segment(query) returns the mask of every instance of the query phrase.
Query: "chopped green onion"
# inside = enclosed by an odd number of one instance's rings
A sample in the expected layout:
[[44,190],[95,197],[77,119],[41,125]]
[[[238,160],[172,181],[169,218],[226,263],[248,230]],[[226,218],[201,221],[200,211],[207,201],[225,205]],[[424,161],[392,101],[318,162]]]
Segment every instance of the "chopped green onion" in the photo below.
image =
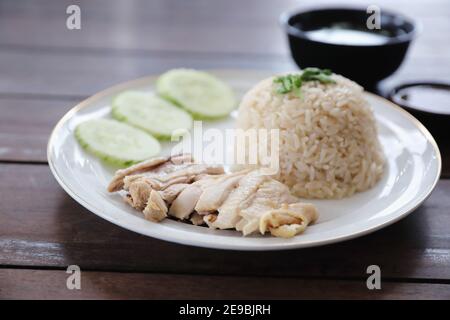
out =
[[300,89],[303,83],[307,81],[318,81],[324,84],[332,84],[336,82],[330,77],[332,75],[332,71],[328,69],[322,69],[316,68],[310,67],[312,68],[305,68],[301,74],[289,74],[285,76],[281,76],[274,79],[273,82],[278,85],[277,90],[276,88],[277,93],[284,94],[291,92],[293,92],[298,96],[300,96]]

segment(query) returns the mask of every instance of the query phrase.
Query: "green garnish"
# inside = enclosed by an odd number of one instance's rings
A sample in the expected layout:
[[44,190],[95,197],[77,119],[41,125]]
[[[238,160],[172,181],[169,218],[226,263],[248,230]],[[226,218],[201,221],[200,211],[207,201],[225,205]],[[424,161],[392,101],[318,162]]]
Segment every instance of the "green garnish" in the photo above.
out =
[[307,81],[318,81],[324,84],[331,84],[336,82],[330,77],[332,73],[330,69],[322,69],[310,67],[311,68],[305,68],[301,74],[290,74],[283,76],[278,77],[273,80],[274,84],[278,84],[277,93],[284,94],[291,92],[294,92],[298,96],[300,96],[300,89],[303,83]]

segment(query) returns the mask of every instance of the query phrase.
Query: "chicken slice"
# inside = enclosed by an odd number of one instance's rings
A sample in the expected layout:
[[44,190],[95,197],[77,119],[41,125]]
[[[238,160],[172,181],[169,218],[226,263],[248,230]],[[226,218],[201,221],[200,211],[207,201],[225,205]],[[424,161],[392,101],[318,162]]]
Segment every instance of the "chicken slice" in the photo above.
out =
[[205,174],[212,175],[219,175],[224,173],[224,170],[222,166],[211,165],[201,164],[193,164],[183,168],[179,168],[179,169],[168,174],[164,176],[159,176],[158,179],[163,182],[169,181],[175,178],[185,176],[190,176],[193,180],[196,176],[200,176]]
[[232,190],[237,186],[239,182],[242,178],[248,171],[243,171],[225,175],[215,180],[215,182],[205,187],[194,209],[198,212],[213,212],[217,210],[227,198]]
[[241,218],[239,214],[240,210],[248,206],[248,202],[256,192],[259,186],[269,178],[265,175],[261,175],[258,171],[252,171],[241,179],[237,187],[232,191],[228,197],[218,209],[219,214],[216,220],[212,224],[213,227],[223,229],[234,228]]
[[143,210],[146,205],[151,192],[153,190],[151,185],[144,181],[137,181],[130,185],[129,192],[126,197],[127,202],[133,207],[139,210]]
[[159,190],[163,190],[174,184],[189,183],[193,176],[181,176],[173,178],[173,179],[162,182],[156,177],[136,175],[137,176],[128,176],[124,178],[124,183],[123,190],[130,190],[133,184],[141,182],[145,182],[153,188],[151,189]]
[[191,223],[194,225],[200,226],[204,224],[206,224],[205,223],[203,219],[204,217],[196,212],[193,212],[190,218]]
[[309,224],[315,222],[318,216],[317,210],[314,205],[307,203],[294,203],[292,204],[284,204],[278,209],[268,211],[262,215],[259,224],[259,231],[263,234],[268,230],[274,236],[286,238],[289,238],[303,232]]
[[252,233],[258,231],[260,218],[267,211],[280,208],[282,204],[287,203],[287,204],[299,201],[295,197],[290,194],[289,188],[285,185],[273,179],[269,178],[261,184],[251,200],[251,203],[245,208],[240,211],[240,215],[244,221],[239,221],[239,224],[236,225],[236,229],[243,232],[244,236]]
[[167,217],[168,208],[165,202],[162,198],[158,191],[152,190],[148,199],[148,203],[143,211],[144,217],[148,220],[155,222],[158,222],[162,220]]
[[148,198],[152,189],[157,191],[166,189],[173,185],[179,185],[187,182],[192,178],[188,177],[179,177],[170,181],[162,183],[153,178],[130,176],[124,177],[124,190],[128,191],[126,198],[127,202],[136,209],[141,210],[146,206]]
[[175,199],[189,184],[185,183],[176,183],[178,184],[173,184],[169,186],[163,190],[159,191],[160,194],[162,198],[167,204],[171,204]]
[[130,167],[116,171],[115,175],[110,183],[107,188],[109,192],[119,191],[123,186],[123,179],[127,176],[145,171],[154,169],[157,166],[168,161],[170,159],[167,157],[156,157],[158,158],[153,158],[139,163]]
[[191,153],[185,153],[183,154],[174,155],[170,157],[170,161],[175,165],[179,165],[183,164],[190,163],[194,162],[194,159]]
[[[208,186],[214,183],[218,178],[223,176],[221,175],[216,176],[214,175],[203,175],[201,179],[191,184],[188,184],[179,194],[173,202],[169,210],[169,214],[176,217],[180,219],[185,219],[190,216],[193,212],[198,201],[204,189]],[[193,213],[201,214],[197,212]]]
[[179,169],[186,166],[192,165],[194,161],[191,154],[183,154],[170,157],[160,157],[151,159],[144,161],[122,170],[117,170],[113,178],[108,187],[108,191],[111,192],[117,191],[123,188],[124,184],[124,178],[126,177],[133,176],[140,177],[140,175],[148,175],[152,176],[157,174],[161,176],[170,173]]
[[169,157],[158,157],[150,159],[124,169],[118,170],[115,174],[107,189],[110,192],[118,191],[123,187],[124,183],[124,177],[129,176],[136,175],[151,171],[158,174],[167,173],[171,172],[179,168],[183,165],[187,165],[194,162],[191,154],[182,154],[178,155]]
[[206,174],[213,175],[223,174],[223,167],[198,164],[188,164],[170,172],[166,172],[162,173],[158,171],[151,172],[129,176],[125,176],[123,187],[126,191],[132,183],[137,180],[142,180],[146,181],[156,190],[163,190],[169,186],[175,184],[186,183],[190,183],[198,179],[197,176],[202,176]]
[[207,227],[214,228],[212,225],[217,218],[217,214],[211,213],[209,214],[204,216],[203,218],[204,222],[209,226]]
[[202,188],[198,185],[192,184],[186,187],[178,196],[173,202],[169,210],[169,215],[173,216],[179,219],[184,219],[188,218],[193,211],[198,200],[202,192]]

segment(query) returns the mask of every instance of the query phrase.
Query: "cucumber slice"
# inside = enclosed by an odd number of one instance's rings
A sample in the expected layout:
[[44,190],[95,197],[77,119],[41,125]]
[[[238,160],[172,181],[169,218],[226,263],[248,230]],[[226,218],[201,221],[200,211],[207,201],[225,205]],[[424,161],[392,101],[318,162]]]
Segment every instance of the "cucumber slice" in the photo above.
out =
[[127,91],[118,95],[112,102],[112,116],[118,120],[122,121],[146,131],[158,138],[163,139],[170,139],[172,134],[179,130],[183,130],[188,131],[192,126],[192,118],[189,113],[173,105],[167,101],[153,94],[149,93],[134,91]]
[[232,89],[222,81],[214,76],[205,72],[188,69],[173,69],[163,74],[158,78],[156,86],[158,94],[190,112],[197,119],[212,119],[224,117],[230,113],[236,106],[236,100]]
[[78,125],[75,130],[75,137],[83,148],[104,160],[104,161],[114,165],[127,166],[134,164],[159,154],[161,148],[159,142],[153,137],[145,132],[115,120],[103,119],[95,119],[86,121]]

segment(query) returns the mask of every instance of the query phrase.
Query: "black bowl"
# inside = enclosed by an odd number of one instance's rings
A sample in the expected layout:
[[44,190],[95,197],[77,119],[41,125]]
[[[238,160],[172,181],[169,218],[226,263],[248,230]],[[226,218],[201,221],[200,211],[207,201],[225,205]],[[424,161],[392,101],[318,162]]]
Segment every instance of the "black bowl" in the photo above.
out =
[[409,83],[398,86],[392,89],[388,96],[390,100],[404,108],[419,120],[422,124],[426,126],[436,140],[439,145],[447,145],[449,136],[450,112],[450,83],[438,82],[416,82],[414,83]]
[[450,119],[450,83],[438,82],[412,82],[410,83],[406,83],[393,88],[389,94],[389,99],[400,106],[412,113],[420,114],[424,116],[427,115],[435,119],[437,117],[446,117],[447,121]]
[[[310,67],[329,68],[334,72],[345,76],[355,81],[368,90],[373,90],[379,81],[393,74],[399,67],[404,59],[410,43],[417,33],[417,23],[401,15],[381,9],[380,30],[369,30],[366,25],[369,15],[364,8],[316,8],[292,13],[286,13],[281,16],[281,23],[287,33],[292,57],[300,68]],[[352,29],[362,30],[384,36],[385,42],[374,44],[348,44],[329,41],[320,41],[311,39],[310,31],[342,24],[350,25]]]

